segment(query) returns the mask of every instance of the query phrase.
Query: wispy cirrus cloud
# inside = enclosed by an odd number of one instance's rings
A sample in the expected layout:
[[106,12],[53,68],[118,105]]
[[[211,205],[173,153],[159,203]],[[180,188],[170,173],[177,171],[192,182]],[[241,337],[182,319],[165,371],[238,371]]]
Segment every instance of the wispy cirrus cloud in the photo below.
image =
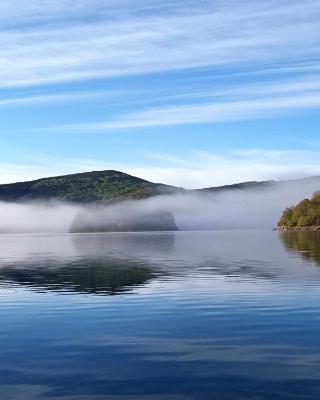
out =
[[68,92],[64,92],[53,94],[48,93],[35,95],[14,96],[0,97],[0,107],[5,107],[21,105],[49,104],[65,103],[70,102],[74,103],[84,101],[95,99],[114,99],[122,95],[124,93],[117,91],[88,91],[82,92],[80,91]]
[[[68,132],[101,132],[119,129],[124,129],[191,124],[215,123],[232,121],[251,120],[281,116],[296,111],[314,110],[320,108],[320,80],[317,76],[312,79],[310,78],[291,80],[285,80],[253,85],[225,87],[214,91],[198,91],[186,93],[180,95],[180,103],[149,108],[133,113],[126,114],[115,120],[66,125],[53,128]],[[181,102],[183,100],[189,99],[188,103]]]
[[[22,6],[18,0],[3,0],[0,7],[1,50],[0,75],[0,88],[98,78],[169,71],[192,68],[236,66],[255,63],[259,65],[287,62],[304,64],[319,57],[318,42],[320,7],[318,0],[307,0],[302,3],[296,0],[279,2],[274,0],[264,2],[252,0],[211,3],[206,1],[186,1],[183,8],[170,1],[158,2],[152,7],[145,1],[125,1],[103,5],[96,0],[81,0],[71,7],[69,2],[61,0],[55,2],[38,0],[33,0]],[[14,9],[16,13],[13,26],[7,24]]]
[[[53,132],[78,133],[132,131],[139,129],[194,124],[209,124],[285,116],[317,110],[320,106],[320,53],[319,49],[320,5],[319,0],[242,0],[153,0],[78,0],[74,2],[67,0],[1,0],[0,5],[0,104],[2,121],[1,148],[8,147],[12,163],[0,163],[0,182],[8,182],[96,169],[119,169],[151,180],[189,187],[201,187],[249,180],[319,174],[319,154],[315,137],[316,119],[313,112],[313,132],[309,137],[314,143],[314,151],[280,153],[248,151],[245,155],[230,151],[225,154],[192,153],[180,160],[176,154],[155,156],[142,158],[140,164],[130,161],[130,156],[139,154],[141,142],[128,146],[124,151],[129,163],[74,159],[74,149],[85,155],[89,141],[92,150],[112,142],[112,153],[117,153],[117,138],[90,139],[64,135],[62,146],[50,137]],[[69,159],[39,159],[32,157],[23,164],[32,139],[32,152],[51,152],[69,154]],[[150,129],[143,132],[150,148],[155,148],[165,129],[159,129],[156,141],[148,141]],[[198,144],[195,139],[191,144],[180,143],[186,153]],[[256,147],[263,146],[257,137],[267,135],[266,129],[257,132]],[[244,133],[242,147],[253,145]],[[207,126],[199,127],[199,135],[210,132]],[[16,137],[31,135],[16,146]],[[27,112],[12,108],[33,105]],[[42,104],[50,105],[45,112],[38,112]],[[290,136],[289,127],[278,136]],[[308,138],[308,131],[295,136]],[[64,107],[53,107],[59,103],[69,103]],[[203,145],[210,147],[210,141],[206,139]],[[125,148],[120,137],[119,148]],[[98,78],[100,82],[86,82]],[[74,102],[77,107],[66,107]],[[309,149],[309,144],[300,146]],[[110,154],[117,160],[117,154]]]

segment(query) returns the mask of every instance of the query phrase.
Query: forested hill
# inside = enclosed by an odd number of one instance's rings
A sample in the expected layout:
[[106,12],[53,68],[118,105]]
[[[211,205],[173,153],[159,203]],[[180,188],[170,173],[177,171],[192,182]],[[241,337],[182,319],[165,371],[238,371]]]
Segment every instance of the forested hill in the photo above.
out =
[[314,191],[320,189],[320,177],[313,177],[289,181],[272,181],[246,182],[229,185],[193,190],[188,190],[158,183],[155,183],[117,171],[111,170],[97,171],[45,178],[32,181],[0,185],[0,201],[8,201],[51,200],[60,200],[73,202],[86,203],[92,202],[107,203],[130,199],[141,199],[163,194],[188,193],[208,195],[229,191],[235,192],[242,191],[249,191],[259,192],[275,188],[286,188],[291,190],[304,187]]
[[46,178],[33,181],[0,185],[0,201],[15,201],[38,200],[44,200],[53,199],[76,202],[106,202],[123,200],[128,199],[140,199],[149,197],[160,194],[177,192],[183,190],[171,186],[155,183],[120,172],[111,170],[105,171],[98,171]]
[[320,192],[316,192],[311,199],[305,199],[300,202],[296,206],[288,208],[284,211],[281,218],[278,223],[278,228],[282,230],[296,230],[305,229],[320,230]]
[[238,183],[234,184],[219,186],[205,188],[196,190],[197,192],[208,193],[212,193],[221,191],[238,190],[256,190],[265,189],[269,188],[269,187],[277,184],[278,182],[270,180],[271,181],[251,181]]
[[221,186],[211,187],[196,190],[197,192],[206,193],[214,193],[224,191],[237,191],[241,190],[252,191],[256,191],[267,190],[272,188],[277,189],[286,187],[287,188],[296,188],[309,186],[316,188],[313,190],[318,190],[320,187],[320,176],[313,176],[309,177],[291,180],[281,180],[277,181],[273,180],[259,181],[251,181]]

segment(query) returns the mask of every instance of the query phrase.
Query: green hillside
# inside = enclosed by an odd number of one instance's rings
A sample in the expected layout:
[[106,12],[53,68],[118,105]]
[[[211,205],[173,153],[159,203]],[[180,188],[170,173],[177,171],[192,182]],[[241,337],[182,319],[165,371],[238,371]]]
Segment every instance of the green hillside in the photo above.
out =
[[120,172],[111,170],[105,171],[98,171],[61,176],[41,179],[33,181],[0,185],[0,200],[4,201],[39,200],[55,199],[60,200],[76,202],[106,202],[130,199],[141,199],[160,194],[175,192],[180,190],[170,186],[154,183]]
[[202,189],[195,190],[199,192],[206,193],[204,192],[211,193],[224,191],[237,190],[254,190],[267,189],[272,186],[277,184],[277,182],[275,181],[251,181],[247,182],[243,182],[234,184],[220,186],[204,188]]
[[188,190],[167,185],[152,182],[117,171],[111,170],[97,171],[45,178],[31,181],[0,185],[0,201],[10,201],[14,202],[18,201],[41,200],[60,200],[74,202],[87,203],[91,202],[106,203],[130,199],[141,199],[150,197],[161,194],[182,193],[209,195],[226,191],[261,191],[284,186],[285,184],[288,188],[297,186],[302,187],[314,188],[313,190],[320,186],[320,177],[313,177],[290,181],[274,181],[246,182],[230,185],[192,190]]
[[311,199],[303,199],[300,203],[293,207],[287,208],[283,213],[278,223],[278,227],[282,228],[293,229],[306,228],[311,227],[320,228],[320,192],[316,192]]

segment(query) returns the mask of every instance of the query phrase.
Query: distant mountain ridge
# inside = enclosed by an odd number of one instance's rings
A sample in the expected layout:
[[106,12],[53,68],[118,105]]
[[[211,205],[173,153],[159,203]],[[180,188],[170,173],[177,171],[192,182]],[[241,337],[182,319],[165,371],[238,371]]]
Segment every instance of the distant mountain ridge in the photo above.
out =
[[250,181],[232,184],[220,186],[204,188],[202,189],[197,189],[197,191],[204,192],[216,192],[230,190],[241,190],[246,189],[244,190],[266,189],[271,187],[275,187],[283,185],[293,185],[301,183],[305,184],[309,182],[313,182],[318,183],[320,189],[320,176],[310,176],[312,177],[299,178],[301,179],[286,180],[274,181],[276,180],[256,181]]
[[37,180],[0,185],[0,201],[10,201],[14,202],[21,201],[44,200],[57,200],[82,203],[89,203],[93,202],[102,203],[116,202],[131,199],[143,199],[163,194],[192,193],[216,193],[229,190],[255,190],[266,189],[272,186],[277,186],[287,184],[305,183],[309,181],[313,181],[320,187],[320,176],[300,179],[289,181],[256,181],[239,183],[228,185],[193,190],[189,190],[159,183],[155,183],[121,172],[113,170],[107,170],[103,171],[96,171],[66,175],[39,179]]

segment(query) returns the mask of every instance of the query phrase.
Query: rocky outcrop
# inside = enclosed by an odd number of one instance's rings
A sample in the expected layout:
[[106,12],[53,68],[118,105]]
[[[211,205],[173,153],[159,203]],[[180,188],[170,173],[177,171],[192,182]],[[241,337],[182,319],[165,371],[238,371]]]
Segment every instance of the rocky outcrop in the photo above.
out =
[[277,230],[285,232],[294,231],[294,232],[301,231],[320,231],[320,225],[315,225],[311,226],[293,226],[295,227],[279,226],[278,225]]
[[149,212],[145,212],[141,211],[128,214],[122,216],[118,214],[116,215],[109,214],[101,210],[87,210],[79,213],[75,218],[70,229],[70,233],[111,232],[132,232],[155,231],[177,231],[178,229],[172,214],[168,212],[157,211]]

